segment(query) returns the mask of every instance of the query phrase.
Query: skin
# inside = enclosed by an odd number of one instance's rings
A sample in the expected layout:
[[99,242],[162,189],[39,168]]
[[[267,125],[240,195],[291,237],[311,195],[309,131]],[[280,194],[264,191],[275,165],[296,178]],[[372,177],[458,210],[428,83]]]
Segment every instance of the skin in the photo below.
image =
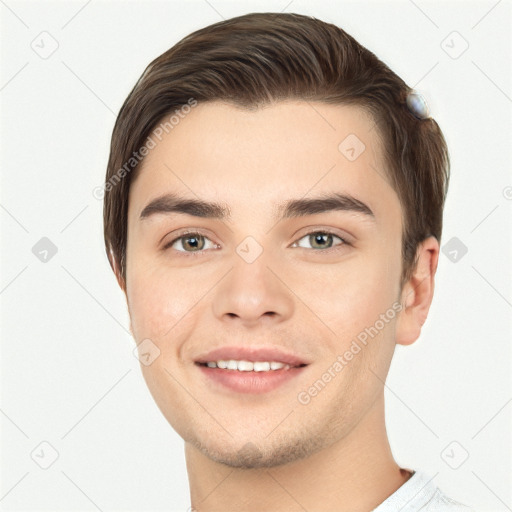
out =
[[[379,135],[370,117],[358,107],[289,100],[250,112],[222,102],[199,104],[150,151],[131,186],[129,198],[126,286],[116,269],[118,280],[126,295],[133,335],[137,343],[149,338],[161,352],[151,365],[140,367],[155,402],[184,442],[192,507],[199,511],[368,511],[380,504],[411,476],[393,460],[385,428],[383,387],[396,344],[410,344],[418,338],[432,301],[439,250],[437,239],[428,237],[418,248],[418,263],[410,280],[400,290],[402,211],[398,197],[386,178]],[[211,385],[194,364],[194,358],[213,348],[234,344],[273,345],[298,354],[311,363],[300,375],[273,391],[259,395],[243,395]],[[334,192],[348,193],[367,204],[375,214],[374,221],[358,212],[336,211],[275,221],[275,206],[283,201]],[[165,192],[224,203],[231,209],[231,220],[201,218],[183,214],[159,214],[140,220],[139,215],[148,202]],[[311,387],[365,328],[371,326],[398,301],[404,306],[306,406],[297,400],[298,393]],[[163,246],[182,235],[184,228],[198,231],[207,238],[201,254],[194,258],[186,236],[164,251]],[[367,147],[355,161],[349,161],[337,148],[348,134],[355,134]],[[248,235],[256,239],[264,252],[250,265],[235,250]],[[316,246],[307,235],[325,229],[335,233],[324,248]]]

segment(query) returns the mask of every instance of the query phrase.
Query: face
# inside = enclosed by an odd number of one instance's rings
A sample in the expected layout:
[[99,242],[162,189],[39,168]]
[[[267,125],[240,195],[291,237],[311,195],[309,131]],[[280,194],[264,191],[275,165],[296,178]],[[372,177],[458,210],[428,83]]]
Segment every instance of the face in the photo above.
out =
[[[140,368],[157,405],[177,433],[211,459],[236,467],[269,467],[301,459],[345,437],[367,416],[380,396],[395,345],[397,306],[400,295],[402,212],[398,198],[385,176],[380,138],[372,120],[360,107],[286,101],[252,112],[219,102],[199,104],[149,151],[130,190],[127,249],[126,292],[133,336],[146,355]],[[263,365],[222,368],[198,364],[234,358]],[[216,208],[197,207],[192,202],[177,204],[176,199],[216,203]],[[269,369],[265,363],[288,360],[291,368]],[[175,202],[153,200],[173,193]]]

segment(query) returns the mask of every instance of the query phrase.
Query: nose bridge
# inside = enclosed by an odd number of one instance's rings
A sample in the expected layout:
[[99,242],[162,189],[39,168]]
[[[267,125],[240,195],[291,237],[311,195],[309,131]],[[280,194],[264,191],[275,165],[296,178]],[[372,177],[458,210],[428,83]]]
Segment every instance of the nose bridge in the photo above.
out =
[[280,322],[290,317],[293,311],[293,295],[281,280],[277,277],[279,265],[275,262],[271,251],[267,251],[251,237],[247,237],[236,249],[231,261],[231,270],[219,284],[216,290],[212,303],[215,316],[222,321],[237,321],[250,324],[270,318],[276,322]]

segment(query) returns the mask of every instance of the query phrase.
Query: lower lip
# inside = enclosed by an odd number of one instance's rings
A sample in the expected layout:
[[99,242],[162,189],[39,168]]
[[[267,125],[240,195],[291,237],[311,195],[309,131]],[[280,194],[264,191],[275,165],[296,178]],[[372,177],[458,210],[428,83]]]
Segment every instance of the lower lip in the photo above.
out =
[[251,371],[242,371],[213,368],[196,364],[203,373],[209,379],[235,392],[244,393],[261,394],[274,390],[297,377],[307,367],[296,367],[286,370],[282,369],[257,372]]

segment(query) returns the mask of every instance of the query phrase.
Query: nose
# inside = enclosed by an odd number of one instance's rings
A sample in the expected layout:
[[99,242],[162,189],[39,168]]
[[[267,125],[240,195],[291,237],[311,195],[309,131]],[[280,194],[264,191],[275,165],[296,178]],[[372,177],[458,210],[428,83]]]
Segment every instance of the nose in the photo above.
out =
[[262,256],[252,263],[247,262],[235,255],[231,271],[224,277],[216,288],[212,301],[213,313],[221,322],[231,325],[237,323],[246,327],[251,327],[263,324],[280,323],[285,321],[292,316],[294,307],[293,293],[286,285],[286,277],[281,275],[276,265],[268,266],[268,261]]

